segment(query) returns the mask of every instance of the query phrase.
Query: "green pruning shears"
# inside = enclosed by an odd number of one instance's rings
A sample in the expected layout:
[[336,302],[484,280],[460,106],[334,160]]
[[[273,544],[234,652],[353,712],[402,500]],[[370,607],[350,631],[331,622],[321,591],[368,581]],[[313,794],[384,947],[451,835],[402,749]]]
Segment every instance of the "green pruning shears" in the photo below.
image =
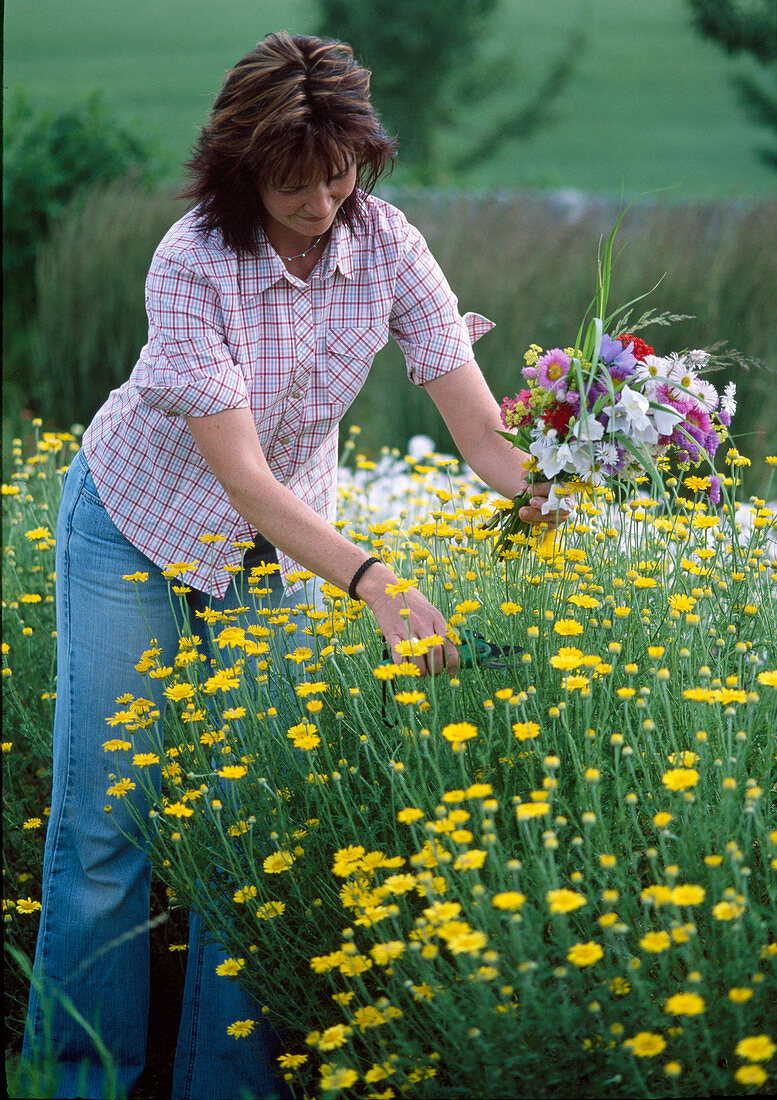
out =
[[461,631],[462,643],[460,650],[461,668],[472,668],[476,667],[498,669],[505,669],[514,667],[519,662],[524,651],[520,646],[501,646],[488,641],[483,635],[470,630]]

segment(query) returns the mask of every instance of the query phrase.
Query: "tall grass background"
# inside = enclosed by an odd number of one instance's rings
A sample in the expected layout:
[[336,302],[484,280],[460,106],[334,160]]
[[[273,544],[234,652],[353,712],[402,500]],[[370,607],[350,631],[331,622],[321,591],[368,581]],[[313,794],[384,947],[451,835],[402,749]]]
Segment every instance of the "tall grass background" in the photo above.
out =
[[[763,491],[762,459],[773,445],[775,418],[771,397],[777,375],[777,323],[773,299],[777,278],[777,201],[746,204],[687,202],[671,204],[647,196],[629,211],[619,234],[619,254],[614,267],[612,301],[626,302],[658,283],[645,306],[692,316],[669,331],[655,326],[641,333],[660,352],[722,344],[748,360],[748,366],[732,361],[725,372],[739,387],[738,440],[754,462],[745,487],[751,493]],[[481,196],[425,191],[386,190],[386,197],[401,207],[426,236],[459,300],[460,309],[480,311],[496,322],[496,328],[476,345],[476,356],[497,398],[520,389],[522,354],[530,342],[551,346],[571,344],[594,287],[597,243],[614,222],[621,204],[611,200],[526,192]],[[56,428],[88,421],[113,388],[127,377],[148,334],[142,287],[152,252],[167,228],[185,209],[169,190],[152,193],[126,185],[113,185],[73,205],[41,252],[36,273],[38,302],[28,379],[22,381],[32,410]],[[385,445],[403,447],[412,434],[427,433],[443,449],[451,444],[443,423],[427,397],[407,382],[400,350],[393,343],[378,355],[366,385],[344,421],[362,426],[360,445],[367,455]]]

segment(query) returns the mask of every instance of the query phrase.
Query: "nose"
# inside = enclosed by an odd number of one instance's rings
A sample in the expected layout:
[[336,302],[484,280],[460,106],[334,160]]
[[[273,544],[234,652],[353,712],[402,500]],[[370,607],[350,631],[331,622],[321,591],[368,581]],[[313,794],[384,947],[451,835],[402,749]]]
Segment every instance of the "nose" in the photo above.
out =
[[309,212],[310,216],[314,216],[321,219],[326,218],[331,212],[334,200],[326,183],[322,182],[315,187],[306,202],[305,209]]

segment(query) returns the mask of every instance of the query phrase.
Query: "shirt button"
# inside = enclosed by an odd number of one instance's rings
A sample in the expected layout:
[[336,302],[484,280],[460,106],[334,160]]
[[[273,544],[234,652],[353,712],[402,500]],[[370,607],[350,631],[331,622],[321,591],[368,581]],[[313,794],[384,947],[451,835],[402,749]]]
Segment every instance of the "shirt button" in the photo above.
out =
[[292,392],[291,397],[295,399],[299,399],[301,397],[301,393],[299,391],[296,391]]
[[289,441],[288,437],[280,437],[278,441],[281,445],[287,445]]

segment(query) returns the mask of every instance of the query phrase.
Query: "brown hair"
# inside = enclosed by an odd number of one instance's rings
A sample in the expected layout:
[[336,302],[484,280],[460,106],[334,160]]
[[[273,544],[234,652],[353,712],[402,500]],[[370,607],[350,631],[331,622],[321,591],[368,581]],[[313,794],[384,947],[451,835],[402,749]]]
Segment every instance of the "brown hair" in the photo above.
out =
[[[351,47],[342,42],[281,32],[268,36],[230,69],[186,167],[192,180],[181,195],[199,203],[198,227],[204,231],[220,230],[226,245],[238,252],[254,253],[258,247],[257,230],[265,211],[258,192],[259,185],[293,185],[336,176],[355,158],[358,188],[367,192],[392,168],[398,143],[385,132],[369,98],[370,72],[356,62]],[[359,192],[356,188],[339,209],[338,215],[352,230],[361,217]]]

